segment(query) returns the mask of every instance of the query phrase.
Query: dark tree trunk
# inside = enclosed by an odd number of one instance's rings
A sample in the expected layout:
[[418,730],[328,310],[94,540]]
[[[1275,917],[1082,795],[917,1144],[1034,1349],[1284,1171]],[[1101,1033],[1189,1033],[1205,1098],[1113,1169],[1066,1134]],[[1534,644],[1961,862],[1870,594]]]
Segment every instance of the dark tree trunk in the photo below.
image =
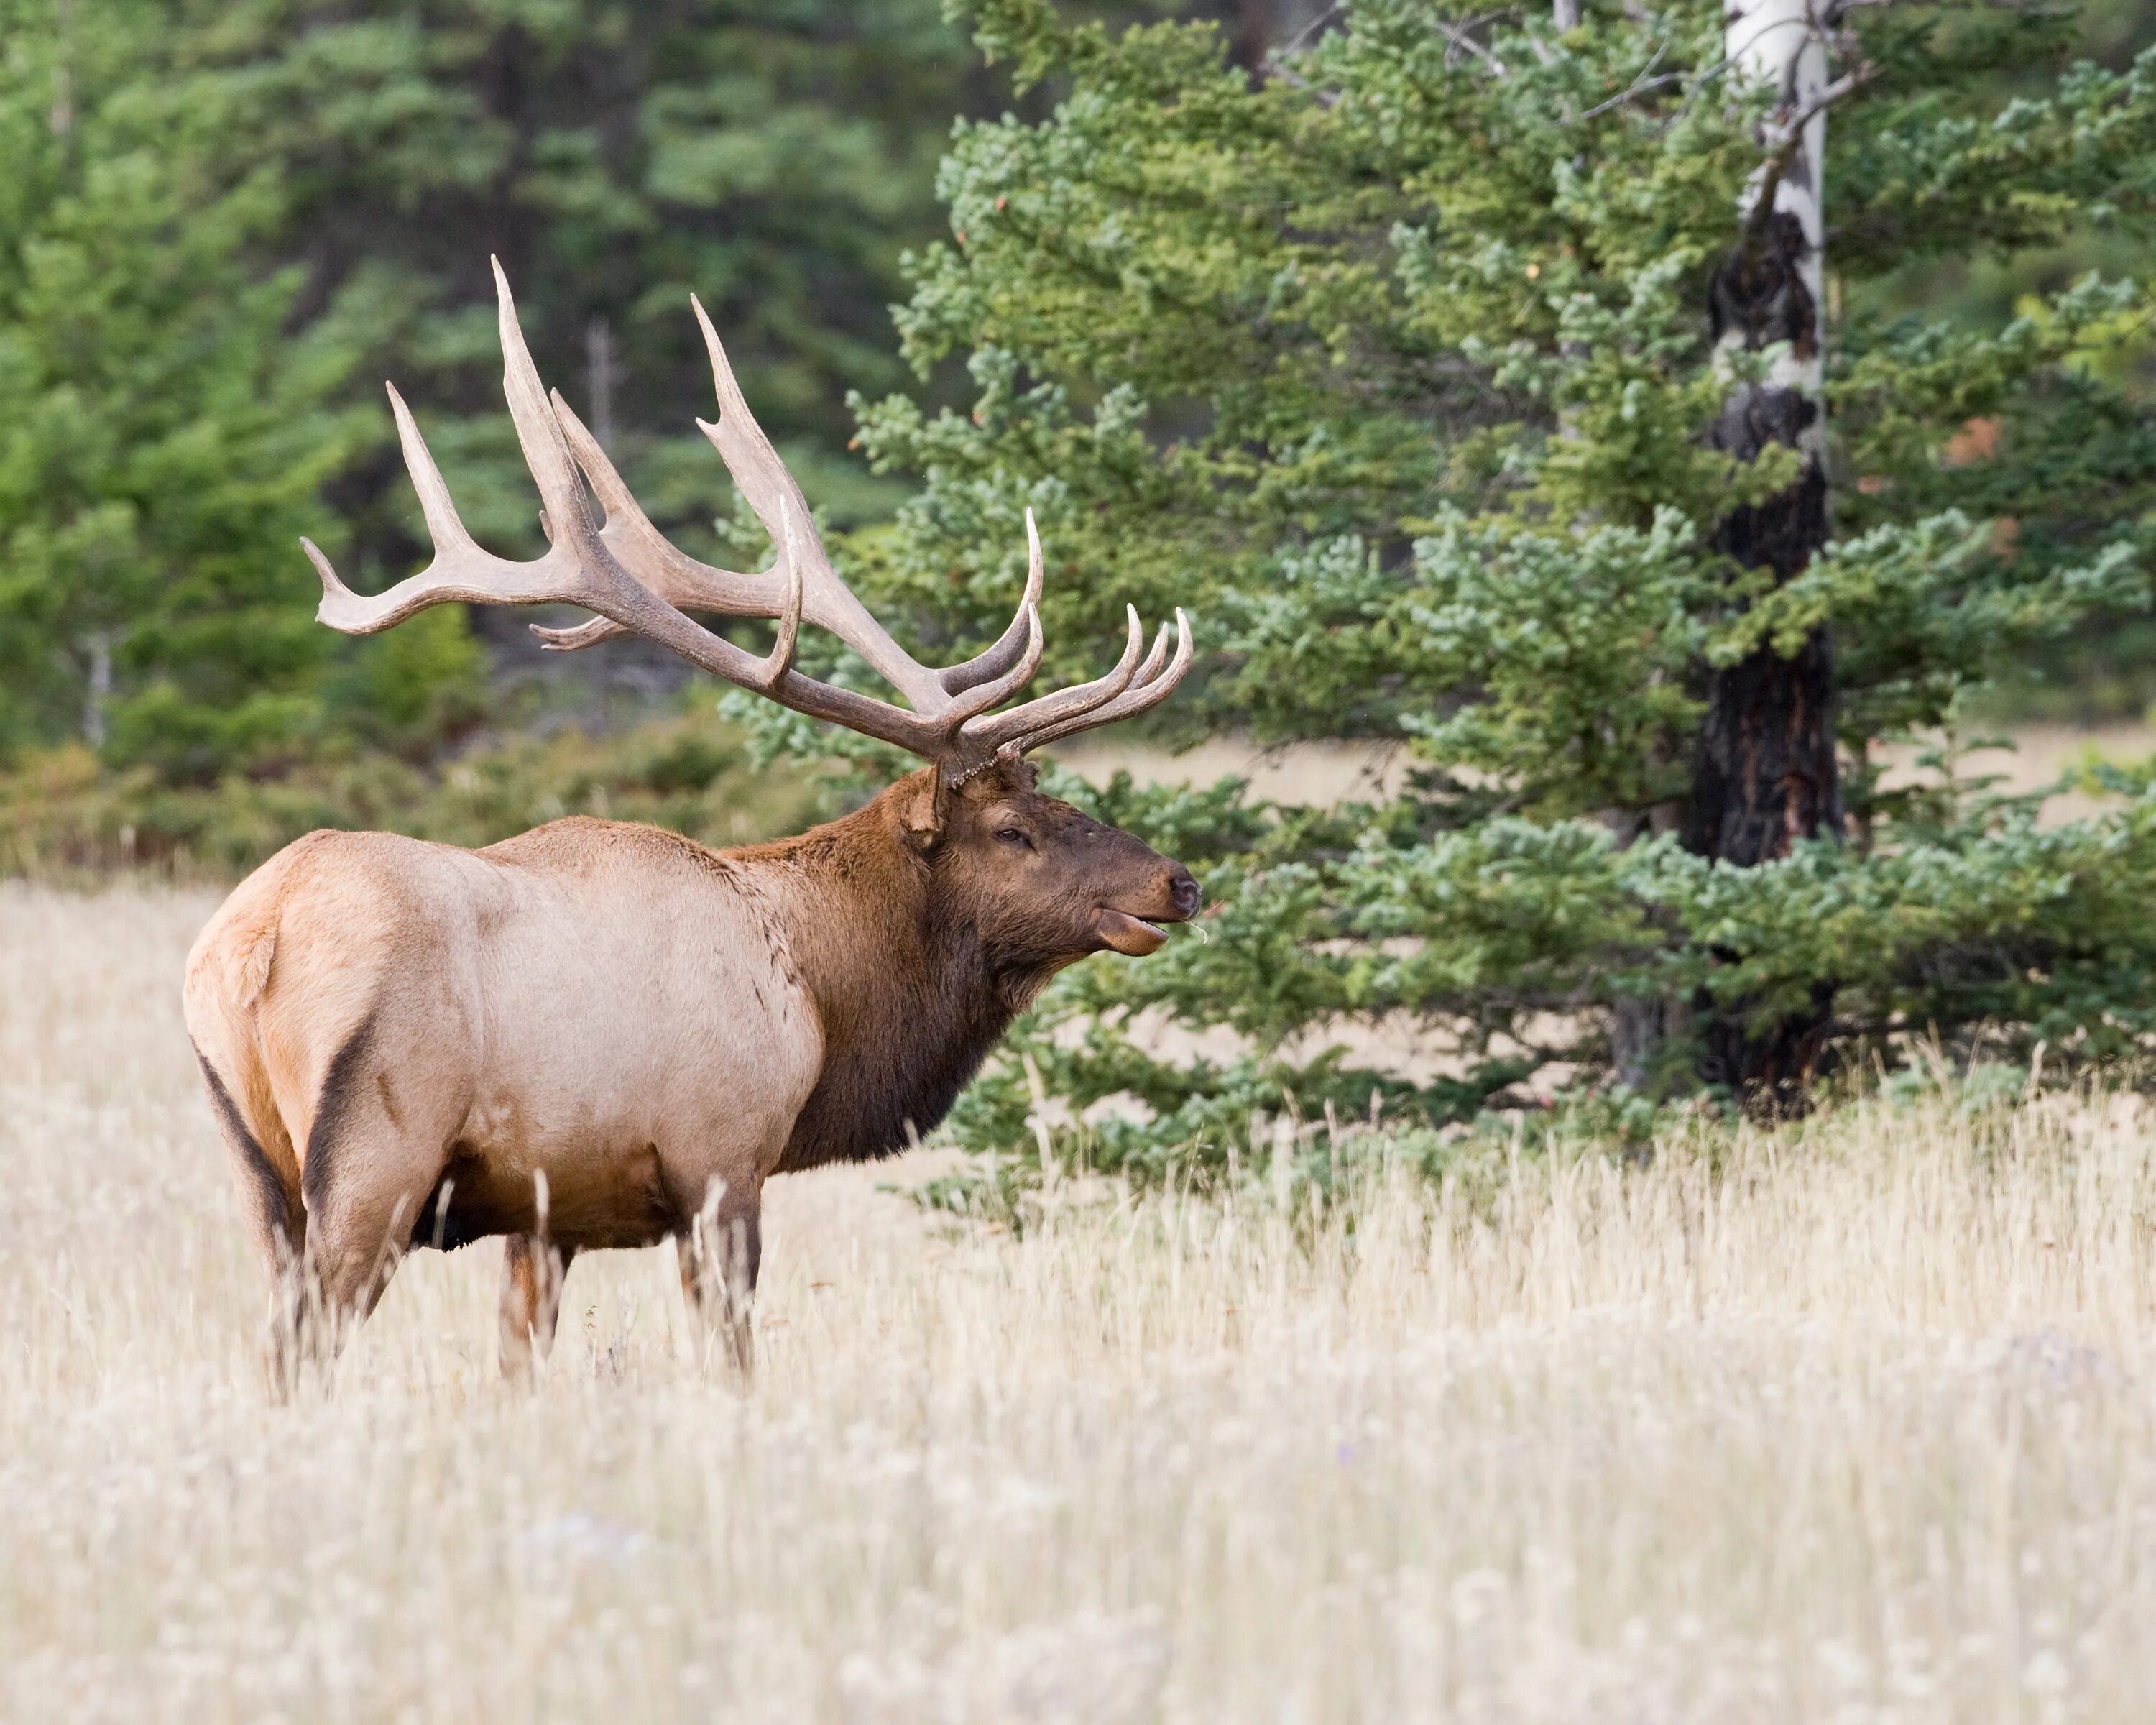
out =
[[[1787,659],[1766,646],[1710,676],[1684,842],[1692,851],[1741,867],[1786,857],[1798,839],[1843,836],[1833,725],[1834,661],[1831,636],[1822,627]],[[1811,429],[1817,408],[1797,388],[1754,382],[1737,389],[1709,434],[1712,445],[1748,461],[1774,445],[1809,449],[1804,471],[1792,489],[1760,505],[1734,509],[1716,528],[1715,544],[1743,565],[1768,568],[1784,581],[1802,570],[1828,539],[1827,484]],[[1716,273],[1712,291],[1715,335],[1753,350],[1786,340],[1800,362],[1816,357],[1817,311],[1801,271],[1806,238],[1796,216],[1779,211],[1750,230]],[[1746,1003],[1702,1007],[1701,1076],[1732,1089],[1755,1111],[1781,1114],[1797,1108],[1825,1040],[1833,989],[1820,984],[1807,1010],[1758,1023]]]
[[1234,63],[1255,76],[1260,73],[1275,40],[1273,0],[1240,0],[1231,8],[1229,25]]

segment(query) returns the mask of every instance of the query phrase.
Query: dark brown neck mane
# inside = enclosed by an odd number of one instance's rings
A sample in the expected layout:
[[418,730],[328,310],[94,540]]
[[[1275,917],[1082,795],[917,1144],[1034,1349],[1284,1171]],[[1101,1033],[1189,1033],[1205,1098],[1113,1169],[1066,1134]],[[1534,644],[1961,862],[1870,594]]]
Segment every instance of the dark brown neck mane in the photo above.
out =
[[788,932],[796,969],[815,1004],[825,1040],[824,1068],[778,1166],[786,1172],[838,1161],[876,1159],[903,1149],[937,1127],[1016,1014],[1025,1008],[1060,964],[1053,959],[993,950],[939,879],[933,858],[919,854],[900,836],[880,799],[850,817],[745,855],[791,867],[812,883]]

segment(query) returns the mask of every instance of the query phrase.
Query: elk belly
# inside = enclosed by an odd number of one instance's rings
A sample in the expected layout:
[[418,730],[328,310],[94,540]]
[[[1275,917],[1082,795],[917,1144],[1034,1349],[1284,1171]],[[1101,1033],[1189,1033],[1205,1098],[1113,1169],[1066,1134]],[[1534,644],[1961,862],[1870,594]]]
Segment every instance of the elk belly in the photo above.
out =
[[460,1142],[422,1208],[410,1244],[452,1249],[490,1235],[540,1233],[562,1246],[582,1250],[642,1246],[658,1243],[676,1230],[680,1219],[665,1188],[657,1147],[649,1142],[537,1163],[489,1155],[482,1147]]

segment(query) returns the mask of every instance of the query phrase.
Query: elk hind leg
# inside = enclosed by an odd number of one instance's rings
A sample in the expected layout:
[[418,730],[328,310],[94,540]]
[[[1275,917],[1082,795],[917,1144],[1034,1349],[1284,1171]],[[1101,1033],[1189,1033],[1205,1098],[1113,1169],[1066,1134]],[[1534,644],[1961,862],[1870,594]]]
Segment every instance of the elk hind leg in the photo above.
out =
[[504,1278],[500,1319],[501,1363],[504,1376],[516,1380],[529,1378],[536,1362],[545,1359],[551,1351],[557,1326],[562,1291],[575,1248],[557,1246],[542,1235],[512,1234],[505,1239]]
[[295,1164],[282,1122],[271,1107],[262,1111],[264,1132],[282,1154],[272,1157],[216,1068],[198,1049],[198,1060],[219,1127],[232,1157],[245,1222],[272,1281],[272,1296],[264,1332],[264,1365],[272,1394],[281,1398],[294,1389],[302,1350],[307,1305],[306,1214],[298,1182],[290,1176]]
[[692,1312],[702,1319],[707,1332],[723,1336],[734,1368],[745,1377],[752,1370],[754,1353],[752,1307],[761,1258],[760,1194],[752,1189],[739,1194],[716,1187],[713,1196],[689,1229],[676,1237],[684,1287]]
[[377,1303],[411,1238],[425,1200],[449,1161],[449,1137],[463,1106],[444,1091],[427,1110],[424,1096],[407,1089],[401,1102],[389,1075],[394,1050],[370,1020],[349,1034],[326,1068],[308,1134],[300,1181],[307,1213],[308,1266],[333,1351]]

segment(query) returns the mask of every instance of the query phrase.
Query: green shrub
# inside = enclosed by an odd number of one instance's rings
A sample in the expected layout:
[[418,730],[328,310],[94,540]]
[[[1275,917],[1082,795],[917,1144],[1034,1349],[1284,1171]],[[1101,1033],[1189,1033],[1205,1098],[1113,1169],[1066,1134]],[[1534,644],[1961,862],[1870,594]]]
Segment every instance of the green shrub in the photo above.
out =
[[706,710],[652,721],[613,735],[594,736],[568,727],[549,735],[488,738],[436,763],[418,767],[385,752],[353,751],[299,764],[273,778],[229,774],[203,788],[168,787],[146,768],[113,773],[81,746],[23,752],[0,778],[0,874],[60,879],[117,870],[144,870],[183,879],[231,880],[300,834],[319,828],[385,829],[454,845],[483,846],[549,820],[574,814],[652,822],[716,846],[747,842],[793,830],[813,819],[819,803],[806,778],[783,767],[754,765],[739,730]]

